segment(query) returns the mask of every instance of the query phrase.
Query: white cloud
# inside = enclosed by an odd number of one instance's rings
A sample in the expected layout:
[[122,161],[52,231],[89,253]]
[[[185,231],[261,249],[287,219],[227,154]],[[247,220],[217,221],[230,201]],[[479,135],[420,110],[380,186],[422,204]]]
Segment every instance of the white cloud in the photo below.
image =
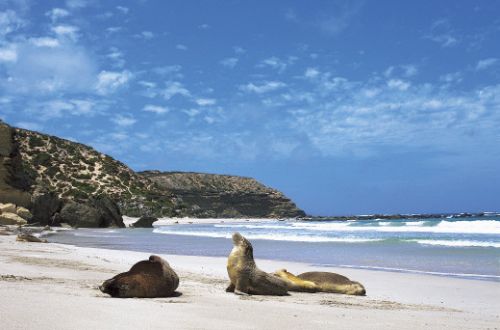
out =
[[418,69],[416,65],[410,64],[405,64],[407,65],[402,65],[392,66],[388,67],[384,72],[384,76],[387,77],[399,76],[410,77],[414,76],[418,73]]
[[460,72],[453,72],[455,73],[450,73],[442,75],[439,78],[439,80],[447,83],[459,83],[463,81],[463,74]]
[[106,28],[106,32],[111,33],[109,34],[113,33],[116,33],[122,30],[124,28],[115,26],[114,27],[110,27]]
[[428,36],[428,39],[440,44],[443,48],[451,47],[457,45],[459,41],[458,40],[458,39],[453,36],[449,34],[441,34],[439,35],[434,35]]
[[129,71],[125,70],[121,72],[101,71],[98,76],[98,81],[96,85],[96,89],[99,94],[105,95],[113,92],[122,87],[127,85],[129,81],[132,77],[132,75]]
[[162,92],[163,97],[167,100],[169,100],[176,95],[185,96],[183,97],[188,97],[192,94],[182,85],[182,83],[174,81],[171,81],[166,83],[166,87]]
[[214,105],[216,104],[216,100],[211,98],[199,98],[194,101],[200,106],[205,106]]
[[75,26],[67,25],[59,25],[52,27],[52,31],[58,36],[64,38],[66,37],[74,41],[78,38],[78,34],[79,28]]
[[319,76],[320,72],[315,68],[307,68],[304,74],[305,77],[309,79],[313,79]]
[[279,72],[283,72],[287,67],[289,63],[282,60],[278,58],[273,56],[274,57],[267,58],[261,61],[257,66],[258,67],[270,67],[277,70]]
[[177,44],[176,47],[177,50],[181,50],[184,51],[188,49],[188,47],[182,44]]
[[149,31],[143,31],[138,35],[141,37],[146,40],[150,40],[154,38],[154,36],[155,36],[153,32]]
[[6,11],[0,12],[0,36],[9,34],[19,29],[25,25],[26,24],[25,20],[21,19],[14,10],[7,10]]
[[258,85],[253,83],[249,83],[245,85],[242,85],[239,87],[241,91],[248,92],[253,92],[258,94],[270,92],[285,87],[286,85],[285,83],[278,81],[267,81]]
[[134,125],[137,121],[132,115],[123,115],[119,114],[110,119],[114,122],[114,123],[121,127],[126,127]]
[[428,39],[439,44],[444,48],[456,46],[460,42],[454,35],[451,25],[447,19],[439,19],[432,24],[431,29],[431,33],[423,38]]
[[47,47],[52,48],[61,46],[59,40],[54,38],[48,37],[40,37],[38,38],[33,38],[29,39],[30,43],[38,47]]
[[92,116],[100,112],[97,107],[95,101],[87,99],[55,99],[49,101],[38,103],[30,107],[28,112],[37,118],[43,120],[49,120],[55,118],[61,118],[67,116]]
[[230,57],[228,58],[224,58],[224,59],[220,61],[220,64],[226,67],[230,68],[234,68],[237,64],[239,60],[239,59],[234,57]]
[[410,87],[410,83],[399,79],[392,79],[387,82],[387,86],[392,89],[397,89],[403,91],[405,91]]
[[146,112],[150,112],[158,114],[164,114],[168,112],[169,110],[168,108],[156,105],[154,105],[148,104],[147,106],[146,104],[142,110]]
[[50,17],[50,18],[53,22],[61,18],[63,18],[68,16],[71,14],[66,9],[60,8],[54,8],[47,12],[46,11],[46,16]]
[[167,65],[169,66],[156,67],[152,69],[153,72],[159,75],[169,75],[173,74],[177,77],[182,76],[182,75],[183,74],[179,73],[182,69],[182,66],[178,65]]
[[209,29],[211,26],[205,23],[206,24],[202,24],[197,27],[204,30],[205,30]]
[[116,6],[116,9],[121,12],[121,13],[126,14],[129,12],[129,8],[128,7],[120,6]]
[[110,53],[109,53],[105,56],[113,61],[113,66],[116,67],[121,68],[125,65],[124,54],[119,50],[115,47],[111,47],[110,49]]
[[0,48],[0,63],[3,62],[16,62],[17,60],[17,53],[16,49],[13,45],[9,45],[11,46],[4,48]]
[[88,5],[88,1],[86,0],[66,0],[66,6],[71,9],[78,9],[86,7]]
[[246,53],[246,50],[243,48],[239,46],[235,46],[234,45],[233,50],[236,54],[242,54]]
[[494,65],[498,62],[498,59],[496,58],[486,58],[488,59],[479,60],[475,67],[476,71],[479,71],[484,70]]
[[7,79],[0,78],[0,87],[7,89],[9,92],[17,94],[23,93],[32,94],[38,93],[73,92],[80,92],[92,90],[96,82],[96,64],[85,49],[76,46],[70,43],[66,43],[62,44],[58,47],[39,47],[34,45],[34,43],[46,43],[46,40],[29,41],[17,45],[17,61],[5,63],[5,68]]
[[195,108],[191,109],[187,109],[182,111],[183,112],[188,115],[188,116],[192,118],[193,117],[197,116],[201,111],[198,109],[194,109]]

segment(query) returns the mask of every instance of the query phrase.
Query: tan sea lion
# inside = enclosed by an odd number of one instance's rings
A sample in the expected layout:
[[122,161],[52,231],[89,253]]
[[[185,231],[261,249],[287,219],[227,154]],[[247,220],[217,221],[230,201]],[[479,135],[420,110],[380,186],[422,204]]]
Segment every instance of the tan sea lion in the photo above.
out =
[[233,292],[237,294],[274,295],[282,296],[287,294],[287,284],[282,279],[267,273],[259,269],[256,265],[253,255],[253,248],[250,242],[239,233],[234,233],[232,237],[234,246],[228,258],[227,267],[228,274],[231,282],[225,292]]
[[16,241],[25,242],[30,242],[43,243],[47,243],[49,242],[45,239],[41,239],[30,234],[24,233],[18,234]]
[[290,291],[303,292],[317,292],[321,290],[314,282],[310,281],[304,280],[296,276],[289,272],[285,269],[280,269],[273,273],[273,275],[278,277],[282,279],[286,282],[288,290]]
[[151,255],[148,260],[140,261],[132,266],[128,272],[121,273],[106,281],[98,288],[104,293],[110,294],[112,297],[125,298],[130,298],[134,297],[141,298],[168,297],[173,296],[179,284],[179,278],[175,272],[165,260],[158,256]]
[[321,292],[339,293],[343,294],[354,295],[366,295],[366,291],[363,285],[358,282],[352,281],[346,277],[339,274],[328,272],[308,272],[297,275],[297,277],[303,280],[314,282],[318,287]]

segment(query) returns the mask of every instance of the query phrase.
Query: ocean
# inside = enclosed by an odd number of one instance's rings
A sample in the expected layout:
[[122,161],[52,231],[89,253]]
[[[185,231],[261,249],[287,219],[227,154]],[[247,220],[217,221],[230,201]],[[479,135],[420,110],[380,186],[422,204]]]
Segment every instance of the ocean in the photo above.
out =
[[279,221],[246,222],[243,218],[240,222],[228,221],[209,224],[159,225],[152,229],[83,229],[59,231],[50,235],[50,241],[78,246],[140,251],[162,254],[197,255],[204,256],[227,256],[232,248],[231,236],[233,232],[239,232],[253,242],[255,259],[270,259],[308,263],[314,265],[351,268],[358,268],[399,272],[418,273],[494,281],[500,281],[500,216],[456,219],[437,218],[433,219],[419,219],[324,221],[299,221],[295,220]]

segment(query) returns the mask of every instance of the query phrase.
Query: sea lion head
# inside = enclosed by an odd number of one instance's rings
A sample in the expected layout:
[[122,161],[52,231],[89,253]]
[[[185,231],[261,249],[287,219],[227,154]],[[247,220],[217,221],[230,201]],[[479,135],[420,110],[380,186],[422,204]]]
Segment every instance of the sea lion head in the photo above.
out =
[[235,248],[238,248],[243,250],[244,254],[248,256],[253,258],[253,248],[251,243],[244,237],[240,234],[240,233],[236,232],[232,235],[233,244]]
[[149,261],[152,262],[164,262],[164,260],[160,257],[156,255],[152,255],[149,257]]
[[117,284],[114,278],[108,280],[106,280],[103,284],[99,286],[99,290],[104,293],[111,295],[112,297],[119,296],[120,294],[120,289],[124,289],[122,288],[120,288]]

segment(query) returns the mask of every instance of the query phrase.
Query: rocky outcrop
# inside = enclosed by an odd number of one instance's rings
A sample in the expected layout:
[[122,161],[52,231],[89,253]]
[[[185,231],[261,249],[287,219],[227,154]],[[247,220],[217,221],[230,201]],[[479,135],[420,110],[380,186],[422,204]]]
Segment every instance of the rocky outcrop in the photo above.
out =
[[55,225],[62,223],[66,223],[74,227],[98,228],[113,227],[125,227],[120,211],[115,203],[106,197],[98,196],[100,197],[93,198],[86,203],[71,201],[65,203],[60,212],[54,219]]
[[0,203],[12,203],[29,211],[20,216],[30,223],[44,226],[65,223],[80,227],[123,226],[121,214],[136,217],[146,216],[157,217],[187,216],[196,217],[275,217],[282,218],[303,216],[304,212],[296,207],[294,203],[280,192],[265,186],[253,179],[235,176],[194,173],[171,173],[151,172],[137,173],[122,163],[85,145],[32,131],[12,127],[0,121]]
[[25,207],[30,207],[31,197],[29,190],[32,182],[22,163],[22,156],[19,151],[18,144],[14,137],[15,135],[15,130],[0,120],[0,203],[11,203]]
[[23,225],[27,224],[29,219],[31,215],[28,210],[22,207],[16,207],[16,205],[9,203],[4,204],[0,202],[0,225]]
[[135,227],[133,228],[153,228],[153,223],[159,220],[157,219],[159,218],[148,216],[143,216],[131,226]]
[[296,207],[294,203],[279,191],[265,186],[252,178],[236,176],[185,172],[169,172],[147,171],[139,173],[156,183],[160,188],[171,191],[177,197],[176,202],[177,207],[176,211],[178,216],[192,216],[204,218],[239,218],[243,217],[266,218],[289,218],[306,216],[304,212]]
[[32,211],[33,215],[32,220],[33,223],[39,223],[41,226],[50,225],[48,226],[55,225],[54,220],[54,216],[59,212],[61,208],[63,203],[55,192],[47,192],[49,193],[42,194],[35,197],[33,202]]

